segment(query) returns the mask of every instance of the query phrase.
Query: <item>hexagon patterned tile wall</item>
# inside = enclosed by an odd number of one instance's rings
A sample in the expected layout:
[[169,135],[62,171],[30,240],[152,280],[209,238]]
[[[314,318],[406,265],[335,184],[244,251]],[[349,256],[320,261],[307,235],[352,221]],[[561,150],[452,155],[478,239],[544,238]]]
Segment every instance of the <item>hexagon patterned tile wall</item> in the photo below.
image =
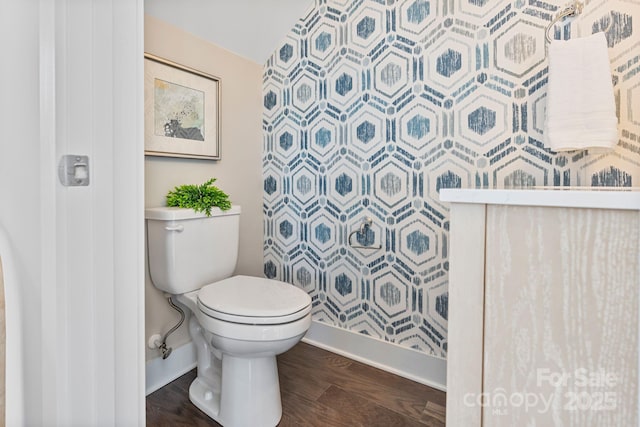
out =
[[[264,160],[265,275],[293,283],[312,295],[314,320],[446,358],[448,299],[448,207],[437,199],[440,189],[453,187],[604,186],[640,186],[640,44],[637,37],[640,20],[640,0],[591,0],[578,20],[583,34],[606,29],[619,117],[620,141],[613,153],[552,153],[542,143],[548,73],[544,32],[547,25],[565,1],[481,0],[317,0],[306,16],[302,17],[264,66]],[[373,218],[372,228],[355,239],[359,245],[382,246],[371,250],[350,247],[346,238],[367,217]],[[566,22],[556,27],[555,38],[577,37],[578,25]]]

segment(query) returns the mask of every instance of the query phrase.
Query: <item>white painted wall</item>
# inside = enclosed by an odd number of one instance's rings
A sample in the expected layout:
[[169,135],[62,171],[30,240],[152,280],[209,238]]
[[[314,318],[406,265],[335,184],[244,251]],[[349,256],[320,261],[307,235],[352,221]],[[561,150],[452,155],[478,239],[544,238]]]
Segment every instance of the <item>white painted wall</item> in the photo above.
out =
[[145,13],[169,23],[219,46],[260,64],[264,64],[273,51],[298,20],[313,4],[313,0],[149,0],[145,0]]
[[[21,310],[25,330],[24,342],[26,425],[144,425],[143,316],[143,251],[142,84],[142,0],[93,0],[83,1],[9,0],[0,16],[0,39],[7,41],[4,51],[7,57],[0,68],[0,118],[3,131],[0,136],[0,222],[7,229],[14,251],[15,267],[25,306],[7,308]],[[57,157],[68,152],[91,155],[91,186],[87,188],[63,188],[57,181]]]
[[[242,57],[153,17],[145,16],[145,51],[221,78],[221,160],[217,161],[147,156],[145,163],[145,207],[166,206],[166,194],[176,186],[184,184],[200,184],[212,177],[217,178],[216,185],[228,193],[233,203],[242,206],[240,234],[239,256],[236,273],[262,277],[263,261],[262,171],[262,136],[261,118],[262,65]],[[147,273],[145,289],[146,295],[146,343],[152,334],[165,334],[179,319],[179,315],[169,307],[161,292],[154,288]],[[168,345],[176,348],[190,341],[186,323],[168,339]],[[159,351],[147,349],[146,360],[152,359],[159,356]]]

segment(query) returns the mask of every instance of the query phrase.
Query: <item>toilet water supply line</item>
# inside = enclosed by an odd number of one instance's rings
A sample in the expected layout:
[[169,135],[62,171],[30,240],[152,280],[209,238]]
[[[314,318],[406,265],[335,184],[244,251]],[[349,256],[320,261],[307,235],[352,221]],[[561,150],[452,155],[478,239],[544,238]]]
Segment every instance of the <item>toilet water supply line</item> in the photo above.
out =
[[167,347],[166,342],[168,336],[177,330],[181,326],[185,319],[185,314],[183,310],[172,301],[171,295],[165,294],[167,297],[168,304],[174,309],[179,312],[181,317],[179,322],[174,326],[166,333],[163,335],[161,343],[156,343],[158,349],[161,351],[163,360],[169,357],[172,351],[172,347]]

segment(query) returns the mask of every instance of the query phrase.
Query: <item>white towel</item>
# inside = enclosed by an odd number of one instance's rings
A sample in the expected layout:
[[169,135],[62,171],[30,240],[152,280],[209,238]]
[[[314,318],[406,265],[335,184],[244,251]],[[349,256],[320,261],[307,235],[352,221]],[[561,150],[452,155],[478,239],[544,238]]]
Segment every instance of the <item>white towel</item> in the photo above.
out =
[[544,135],[545,145],[554,151],[562,151],[581,150],[591,148],[601,148],[612,149],[616,144],[618,139],[616,111],[607,43],[604,33],[597,33],[590,36],[566,41],[554,40],[549,45],[549,74]]

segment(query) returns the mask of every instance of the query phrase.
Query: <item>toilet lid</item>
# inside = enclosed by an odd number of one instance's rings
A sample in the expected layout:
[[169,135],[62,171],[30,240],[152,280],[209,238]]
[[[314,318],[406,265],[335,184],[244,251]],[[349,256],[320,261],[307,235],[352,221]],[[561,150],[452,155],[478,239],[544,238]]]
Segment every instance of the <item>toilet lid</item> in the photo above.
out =
[[246,324],[277,324],[290,322],[298,319],[309,313],[311,306],[311,299],[308,294],[295,286],[279,281],[262,278],[246,276],[235,276],[230,278],[204,286],[198,293],[198,305],[201,311],[209,316],[222,320]]

